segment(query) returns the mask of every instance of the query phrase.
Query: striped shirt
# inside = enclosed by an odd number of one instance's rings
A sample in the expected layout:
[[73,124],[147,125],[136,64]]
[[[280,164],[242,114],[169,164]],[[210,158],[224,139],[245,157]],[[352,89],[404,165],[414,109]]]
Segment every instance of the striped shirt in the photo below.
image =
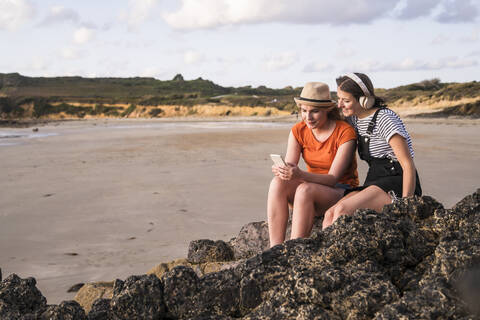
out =
[[[369,151],[372,157],[379,158],[389,158],[397,160],[392,148],[388,143],[390,139],[394,134],[398,134],[406,139],[410,154],[413,159],[414,153],[410,136],[407,131],[402,121],[395,112],[387,108],[384,109],[380,110],[377,116],[376,123],[370,140]],[[360,135],[365,136],[369,124],[373,117],[373,114],[369,116],[361,119],[355,116],[350,117],[349,121]]]

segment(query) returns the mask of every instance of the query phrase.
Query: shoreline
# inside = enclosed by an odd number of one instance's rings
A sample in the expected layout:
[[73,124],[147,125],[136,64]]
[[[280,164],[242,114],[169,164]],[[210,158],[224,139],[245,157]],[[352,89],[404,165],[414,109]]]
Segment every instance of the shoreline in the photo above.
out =
[[205,122],[209,121],[222,122],[239,122],[243,121],[252,122],[288,122],[294,120],[295,116],[283,116],[256,116],[208,117],[189,116],[183,117],[146,118],[95,118],[83,119],[79,118],[63,119],[0,119],[0,128],[29,128],[35,126],[42,126],[55,125],[63,123],[76,122],[80,123],[85,122],[128,122],[126,121],[151,122]]
[[[292,116],[262,117],[255,116],[215,117],[180,117],[158,118],[101,118],[79,119],[63,119],[17,120],[0,120],[0,128],[10,129],[19,128],[26,128],[52,126],[56,126],[67,123],[111,123],[118,122],[122,123],[131,121],[132,122],[174,123],[205,122],[280,122],[291,123],[297,121],[297,117],[293,115]],[[444,117],[419,117],[411,115],[404,115],[398,113],[402,120],[406,123],[424,123],[455,124],[480,125],[480,118],[452,116]]]
[[[43,118],[39,119],[0,119],[0,128],[29,128],[37,126],[42,127],[52,125],[57,125],[65,123],[79,123],[102,122],[112,123],[117,122],[126,122],[130,121],[137,122],[158,122],[162,123],[195,122],[287,122],[285,123],[294,122],[300,119],[300,115],[280,115],[276,116],[193,116],[164,117],[152,118],[109,118],[105,117],[97,118],[90,118],[86,119],[82,118],[48,119]],[[406,113],[402,110],[394,110],[401,118],[406,123],[430,123],[453,124],[471,124],[476,125],[480,124],[480,118],[468,116],[437,116],[433,117],[427,116],[419,116],[415,113],[408,112]]]

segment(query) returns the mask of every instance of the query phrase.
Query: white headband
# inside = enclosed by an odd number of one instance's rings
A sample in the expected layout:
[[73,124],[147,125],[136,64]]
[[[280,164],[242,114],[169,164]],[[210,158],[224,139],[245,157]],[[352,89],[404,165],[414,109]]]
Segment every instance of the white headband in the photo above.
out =
[[367,87],[363,82],[360,77],[353,73],[348,73],[344,75],[347,77],[348,77],[357,83],[362,90],[364,92],[365,96],[372,96],[372,95]]

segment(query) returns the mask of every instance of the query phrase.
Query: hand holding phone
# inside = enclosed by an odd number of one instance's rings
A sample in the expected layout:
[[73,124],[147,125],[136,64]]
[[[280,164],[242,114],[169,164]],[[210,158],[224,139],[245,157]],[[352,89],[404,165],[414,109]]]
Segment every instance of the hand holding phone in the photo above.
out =
[[270,156],[275,165],[280,166],[287,166],[287,165],[283,159],[281,155],[277,154],[270,154]]

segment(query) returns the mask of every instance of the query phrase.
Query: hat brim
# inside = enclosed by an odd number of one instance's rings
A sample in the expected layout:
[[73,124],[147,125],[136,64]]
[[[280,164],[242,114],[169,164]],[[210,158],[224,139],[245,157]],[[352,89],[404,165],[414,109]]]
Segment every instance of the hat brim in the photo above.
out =
[[294,97],[294,101],[295,101],[297,105],[303,104],[304,105],[327,108],[332,107],[336,105],[336,102],[332,100],[328,102],[322,102],[310,101],[303,99],[302,99],[299,97]]

